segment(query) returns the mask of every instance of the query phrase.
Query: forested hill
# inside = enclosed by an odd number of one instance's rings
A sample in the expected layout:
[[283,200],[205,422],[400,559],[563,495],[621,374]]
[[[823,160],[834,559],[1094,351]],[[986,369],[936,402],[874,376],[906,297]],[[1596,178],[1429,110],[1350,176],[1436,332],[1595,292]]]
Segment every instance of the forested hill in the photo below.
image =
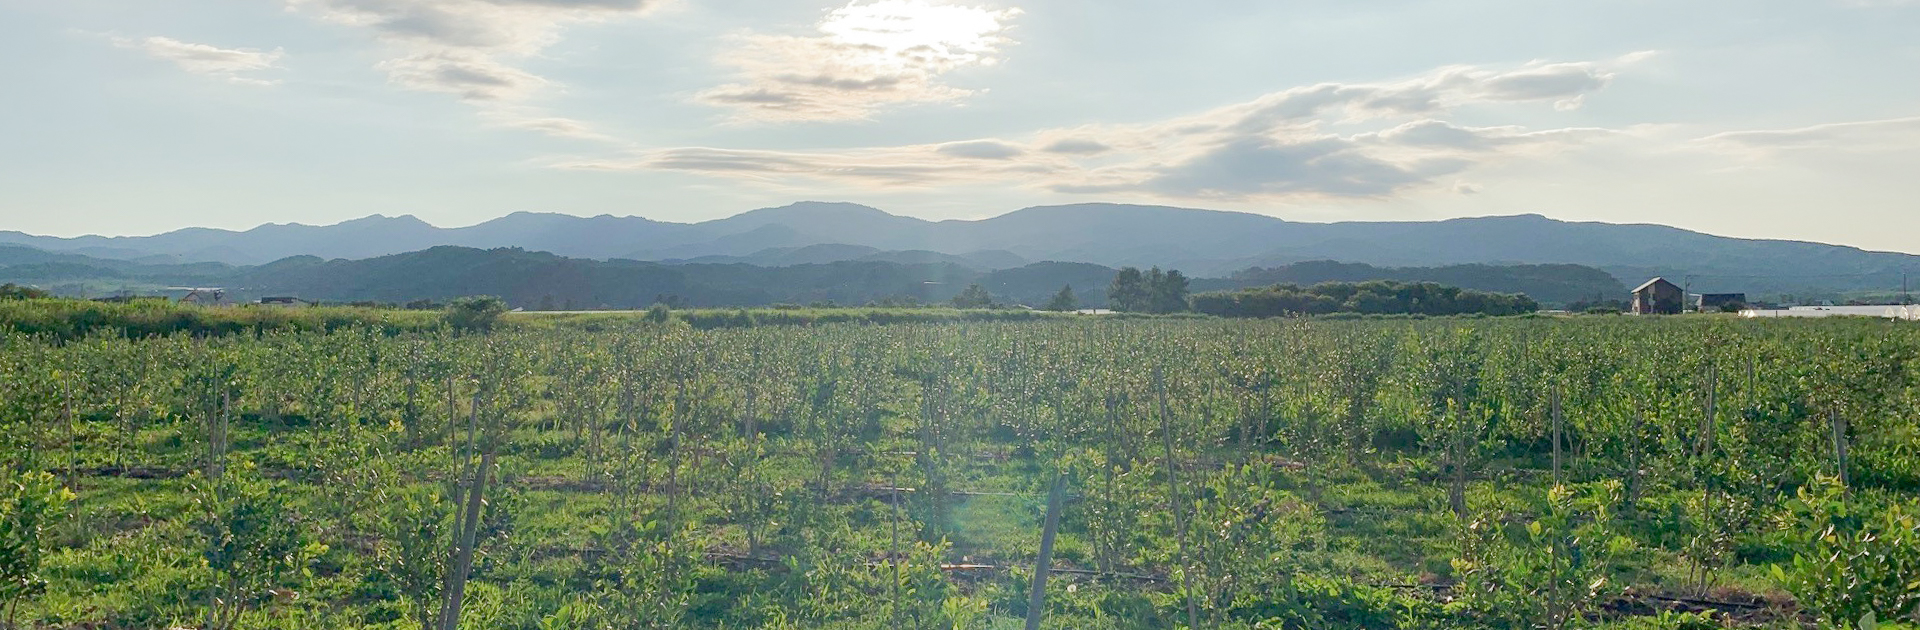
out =
[[769,267],[740,264],[669,264],[626,260],[596,261],[514,249],[485,250],[445,246],[417,252],[359,260],[322,261],[311,257],[289,259],[251,269],[236,278],[243,294],[292,294],[309,300],[402,302],[418,299],[440,300],[467,295],[498,295],[521,309],[640,309],[660,301],[691,306],[758,306],[782,303],[813,303],[862,304],[878,301],[944,301],[983,274],[951,263],[907,264],[877,261],[848,261]]
[[[397,303],[472,295],[499,295],[518,308],[539,309],[643,308],[663,299],[691,306],[752,306],[830,302],[841,304],[944,302],[976,282],[1002,303],[1042,305],[1063,286],[1073,286],[1083,307],[1103,307],[1116,269],[1089,263],[1040,262],[1007,269],[987,270],[951,262],[842,261],[761,267],[742,263],[665,263],[624,260],[598,261],[509,248],[487,250],[449,246],[359,260],[294,257],[259,266],[146,264],[50,253],[17,246],[0,246],[0,281],[51,288],[67,296],[96,297],[121,293],[152,293],[177,286],[218,286],[240,300],[279,294],[332,302],[371,301]],[[1229,278],[1195,278],[1190,286],[1195,292],[1289,283],[1377,280],[1431,281],[1498,293],[1526,293],[1542,303],[1555,304],[1602,295],[1621,298],[1626,288],[1602,271],[1580,266],[1465,266],[1441,268],[1387,268],[1320,262],[1248,270]]]

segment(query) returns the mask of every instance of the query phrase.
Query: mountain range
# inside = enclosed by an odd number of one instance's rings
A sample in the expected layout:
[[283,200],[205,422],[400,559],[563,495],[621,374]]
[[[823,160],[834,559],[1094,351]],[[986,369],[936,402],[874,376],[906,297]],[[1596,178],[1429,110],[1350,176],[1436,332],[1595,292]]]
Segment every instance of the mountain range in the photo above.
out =
[[1599,268],[1631,285],[1654,275],[1683,280],[1695,291],[1741,291],[1758,294],[1899,289],[1904,271],[1920,268],[1920,256],[1798,241],[1729,238],[1658,225],[1560,221],[1533,214],[1423,222],[1295,222],[1258,214],[1156,206],[1095,204],[1031,207],[987,219],[926,221],[849,203],[804,202],[697,223],[673,223],[634,217],[517,213],[469,227],[439,228],[411,216],[374,216],[327,226],[271,224],[244,231],[192,228],[152,236],[59,238],[0,231],[0,242],[96,258],[168,265],[214,262],[254,266],[297,255],[328,259],[366,259],[451,245],[482,249],[511,247],[582,259],[780,266],[855,261],[953,265],[988,271],[1020,267],[1036,260],[1176,268],[1196,277],[1228,277],[1244,270],[1323,260],[1387,267],[1428,267],[1454,265],[1575,264]]

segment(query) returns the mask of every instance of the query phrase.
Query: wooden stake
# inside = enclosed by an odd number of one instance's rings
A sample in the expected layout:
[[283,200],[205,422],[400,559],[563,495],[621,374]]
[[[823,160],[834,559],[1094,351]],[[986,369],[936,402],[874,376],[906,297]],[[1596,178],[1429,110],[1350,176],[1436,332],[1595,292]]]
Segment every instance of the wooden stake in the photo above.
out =
[[1626,495],[1626,502],[1628,509],[1635,509],[1641,488],[1641,441],[1645,432],[1644,427],[1646,422],[1644,408],[1636,401],[1635,417],[1632,434],[1628,442],[1630,471],[1627,482]]
[[892,590],[893,608],[890,612],[890,616],[893,627],[899,627],[900,593],[902,574],[900,563],[900,554],[899,529],[900,511],[899,486],[896,473],[892,482],[891,495],[892,503],[891,536],[889,562],[892,566],[893,579]]
[[1847,422],[1842,414],[1829,410],[1828,413],[1832,436],[1832,444],[1836,461],[1838,476],[1843,487],[1850,487],[1850,480],[1848,456]]
[[1562,444],[1564,432],[1560,385],[1556,383],[1551,394],[1551,418],[1552,426],[1551,431],[1553,480],[1555,485],[1559,485],[1562,481]]
[[1193,595],[1189,571],[1185,515],[1181,505],[1170,416],[1163,376],[1160,368],[1156,367],[1153,373],[1162,428],[1162,438],[1165,449],[1170,501],[1175,521],[1175,530],[1179,554],[1179,561],[1182,572],[1182,589],[1185,593],[1185,599],[1189,629],[1199,628],[1197,608]]
[[1708,367],[1706,399],[1700,434],[1700,455],[1704,460],[1710,457],[1714,442],[1715,426],[1715,417],[1717,410],[1717,365],[1709,363]]
[[1066,478],[1063,472],[1057,472],[1051,488],[1041,544],[1035,566],[1025,628],[1029,630],[1038,630],[1044,615],[1045,601],[1045,586],[1051,566],[1053,548],[1060,520],[1066,485]]

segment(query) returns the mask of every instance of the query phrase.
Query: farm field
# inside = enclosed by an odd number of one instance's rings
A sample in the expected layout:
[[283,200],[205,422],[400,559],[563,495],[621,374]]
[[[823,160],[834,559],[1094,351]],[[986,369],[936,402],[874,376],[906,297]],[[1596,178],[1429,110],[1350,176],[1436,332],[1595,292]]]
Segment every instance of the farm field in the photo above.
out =
[[1044,554],[1042,628],[1822,628],[1920,624],[1920,331],[1904,321],[1584,317],[1340,320],[1084,319],[716,326],[610,318],[471,334],[409,325],[147,336],[0,333],[1,587],[7,628],[872,628],[975,629],[1024,627]]

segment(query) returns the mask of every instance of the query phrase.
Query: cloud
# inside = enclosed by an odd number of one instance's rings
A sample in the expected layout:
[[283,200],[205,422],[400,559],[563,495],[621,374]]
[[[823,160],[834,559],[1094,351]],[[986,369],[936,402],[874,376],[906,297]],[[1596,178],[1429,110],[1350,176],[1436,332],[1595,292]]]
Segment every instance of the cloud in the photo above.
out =
[[481,117],[496,127],[529,131],[557,138],[613,143],[620,143],[616,139],[597,131],[593,126],[581,121],[569,118],[547,115],[537,110],[508,107],[495,107],[484,111]]
[[570,23],[603,21],[642,14],[656,5],[656,0],[286,0],[290,7],[327,21],[369,29],[383,41],[436,51],[455,49],[495,55],[532,55],[558,40],[560,30]]
[[1443,121],[1428,119],[1423,119],[1382,131],[1373,137],[1386,142],[1415,146],[1451,148],[1472,151],[1483,151],[1492,148],[1494,140],[1483,130],[1476,130],[1459,127]]
[[1410,79],[1376,83],[1331,83],[1293,88],[1191,115],[1150,122],[1039,130],[1020,136],[917,145],[812,151],[762,151],[709,148],[667,149],[608,159],[569,160],[554,164],[562,168],[614,170],[666,170],[778,183],[805,182],[903,188],[1015,183],[1042,190],[1081,194],[1127,193],[1173,199],[1381,198],[1424,189],[1466,191],[1454,183],[1458,175],[1490,163],[1549,155],[1617,134],[1612,130],[1585,128],[1533,130],[1515,126],[1463,126],[1443,119],[1457,108],[1504,103],[1558,103],[1602,90],[1623,60],[1607,62],[1532,63],[1512,68],[1446,67]]
[[1531,100],[1555,100],[1561,102],[1578,98],[1604,87],[1612,78],[1612,74],[1599,69],[1592,63],[1542,65],[1490,76],[1472,78],[1478,81],[1477,87],[1490,100],[1522,101]]
[[922,0],[878,0],[864,4],[856,1],[831,12],[817,27],[818,35],[792,36],[747,33],[736,36],[732,46],[717,61],[736,70],[736,81],[697,93],[694,101],[733,110],[739,119],[769,121],[864,119],[880,107],[895,104],[942,102],[962,98],[974,92],[940,83],[939,76],[960,67],[995,65],[999,49],[1012,41],[1002,35],[1019,10],[944,5]]
[[1138,185],[1150,191],[1173,197],[1218,197],[1235,198],[1305,194],[1362,197],[1383,196],[1424,181],[1428,175],[1455,172],[1467,164],[1457,160],[1422,167],[1396,164],[1369,154],[1349,140],[1332,136],[1291,141],[1257,137],[1238,138],[1164,169]]
[[152,57],[172,62],[184,70],[198,74],[220,77],[236,83],[260,85],[270,85],[276,82],[246,76],[242,74],[279,68],[278,62],[284,55],[284,51],[277,48],[271,51],[248,49],[225,49],[205,44],[189,43],[158,35],[140,40],[113,38],[116,46],[140,51]]
[[437,52],[412,55],[382,62],[376,67],[388,73],[391,83],[412,90],[450,93],[470,101],[493,101],[518,100],[548,83],[544,79],[484,56],[452,52]]
[[1448,122],[1423,118],[1375,133],[1357,135],[1356,139],[1388,146],[1444,150],[1448,149],[1469,152],[1484,152],[1525,145],[1552,144],[1558,142],[1576,143],[1617,133],[1611,130],[1594,128],[1567,128],[1536,132],[1530,132],[1521,127],[1511,126],[1469,128],[1456,126]]
[[1469,66],[1448,66],[1411,79],[1396,82],[1352,84],[1326,83],[1285,90],[1260,97],[1251,102],[1217,110],[1209,118],[1218,119],[1232,129],[1243,131],[1264,129],[1291,122],[1312,120],[1335,114],[1348,121],[1436,114],[1466,105],[1507,102],[1551,101],[1559,109],[1576,109],[1586,95],[1604,89],[1613,79],[1616,69],[1649,58],[1651,52],[1640,52],[1604,62],[1532,63],[1515,69],[1495,70]]
[[497,126],[529,130],[561,138],[612,141],[580,121],[549,116],[525,104],[556,83],[518,67],[518,61],[538,54],[558,40],[566,25],[603,22],[643,15],[665,0],[285,0],[289,9],[329,22],[364,29],[379,43],[391,49],[395,56],[375,65],[393,85],[406,90],[450,94],[481,108],[482,116]]
[[1907,150],[1920,149],[1920,117],[1824,124],[1790,129],[1737,131],[1716,134],[1699,139],[1701,144],[1726,151],[1751,155],[1766,155],[1789,151],[1820,150],[1872,151],[1881,150]]
[[1046,145],[1041,150],[1053,153],[1087,155],[1099,154],[1111,151],[1112,147],[1094,140],[1082,138],[1062,138]]
[[938,153],[949,156],[979,159],[1004,160],[1017,157],[1025,153],[1025,149],[1003,142],[988,140],[961,142],[945,144],[936,149]]
[[905,147],[831,152],[795,152],[701,148],[682,148],[645,152],[630,158],[565,160],[553,164],[556,168],[605,171],[656,170],[683,171],[772,182],[796,178],[839,181],[864,185],[903,188],[924,188],[1031,175],[1039,164],[951,156],[942,153],[938,144]]

